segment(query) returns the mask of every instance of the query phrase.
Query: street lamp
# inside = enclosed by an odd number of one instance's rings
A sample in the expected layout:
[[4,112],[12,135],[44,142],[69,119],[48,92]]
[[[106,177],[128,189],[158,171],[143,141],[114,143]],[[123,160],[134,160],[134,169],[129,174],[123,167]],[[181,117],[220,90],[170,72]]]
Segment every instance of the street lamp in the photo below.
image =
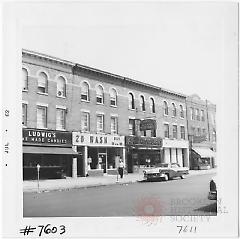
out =
[[37,164],[37,172],[38,186],[38,193],[40,193],[39,188],[39,180],[40,170],[40,166],[41,165]]

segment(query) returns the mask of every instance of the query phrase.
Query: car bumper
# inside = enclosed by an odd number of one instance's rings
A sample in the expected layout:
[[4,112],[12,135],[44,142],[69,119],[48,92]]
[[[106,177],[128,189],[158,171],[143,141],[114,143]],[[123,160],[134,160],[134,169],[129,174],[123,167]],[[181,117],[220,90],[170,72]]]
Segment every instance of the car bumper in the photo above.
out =
[[164,174],[160,174],[154,173],[156,174],[148,174],[144,175],[144,179],[150,180],[153,179],[160,179],[165,177],[165,175]]

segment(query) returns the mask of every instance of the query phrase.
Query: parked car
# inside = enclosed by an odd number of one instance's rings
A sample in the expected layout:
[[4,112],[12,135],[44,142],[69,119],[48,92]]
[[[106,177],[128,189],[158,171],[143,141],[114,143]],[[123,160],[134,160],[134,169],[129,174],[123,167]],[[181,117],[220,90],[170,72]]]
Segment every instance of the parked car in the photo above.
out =
[[143,171],[144,175],[144,178],[149,181],[153,180],[157,180],[162,179],[166,181],[174,178],[177,177],[185,178],[185,175],[189,174],[189,168],[187,167],[182,167],[177,163],[162,163],[158,165],[156,165],[158,166],[151,169],[147,169]]
[[211,200],[217,200],[217,188],[216,177],[214,177],[210,180],[209,184],[209,188],[208,199]]

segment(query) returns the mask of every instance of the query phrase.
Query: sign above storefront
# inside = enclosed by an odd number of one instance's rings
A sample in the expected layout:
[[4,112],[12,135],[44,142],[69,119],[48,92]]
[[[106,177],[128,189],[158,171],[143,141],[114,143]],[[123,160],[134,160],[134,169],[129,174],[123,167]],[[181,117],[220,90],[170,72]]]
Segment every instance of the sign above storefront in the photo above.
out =
[[47,130],[27,129],[23,129],[23,135],[22,133],[23,143],[26,144],[31,144],[58,145],[67,145],[71,146],[72,144],[72,136],[71,132],[57,131],[51,130]]
[[74,132],[72,134],[72,139],[73,145],[81,146],[86,146],[111,147],[124,147],[124,136],[112,135],[91,134],[86,133]]
[[163,142],[162,147],[165,148],[189,148],[189,141],[185,140],[175,140],[167,139],[163,139]]
[[162,139],[159,137],[146,137],[130,136],[126,136],[126,146],[137,146],[154,147],[161,147],[162,143]]
[[141,131],[150,130],[155,130],[156,128],[156,120],[150,119],[144,119],[146,120],[141,120],[140,123],[140,129]]

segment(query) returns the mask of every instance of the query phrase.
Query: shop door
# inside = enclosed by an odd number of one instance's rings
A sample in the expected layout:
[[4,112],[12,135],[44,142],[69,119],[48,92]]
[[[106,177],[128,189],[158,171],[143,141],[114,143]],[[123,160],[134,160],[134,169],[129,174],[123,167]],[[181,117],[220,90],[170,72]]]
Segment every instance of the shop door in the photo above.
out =
[[99,163],[101,163],[101,167],[104,171],[105,174],[107,171],[107,166],[106,162],[107,154],[105,153],[98,153]]

